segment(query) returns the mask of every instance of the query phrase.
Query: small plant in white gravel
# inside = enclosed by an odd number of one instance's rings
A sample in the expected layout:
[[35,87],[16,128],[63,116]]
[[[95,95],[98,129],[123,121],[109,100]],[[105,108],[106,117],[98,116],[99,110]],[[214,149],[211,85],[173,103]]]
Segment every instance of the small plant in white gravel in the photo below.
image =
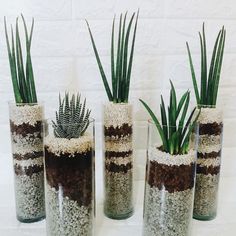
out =
[[[156,116],[147,104],[143,100],[139,99],[148,112],[152,119],[149,123],[148,154],[145,190],[144,211],[144,217],[143,236],[150,236],[163,235],[174,236],[188,236],[190,231],[190,225],[192,217],[193,205],[193,198],[195,178],[195,167],[196,157],[192,143],[192,134],[195,130],[196,122],[200,113],[194,115],[196,108],[187,116],[190,100],[190,91],[184,93],[178,103],[174,86],[171,81],[170,99],[167,113],[162,95],[160,107],[161,113],[161,122]],[[153,138],[154,133],[158,139]]]
[[79,94],[70,96],[70,93],[66,93],[63,99],[59,95],[59,107],[56,113],[56,119],[49,124],[49,132],[45,139],[45,158],[46,180],[46,201],[47,223],[47,230],[50,235],[79,236],[91,236],[93,231],[94,195],[94,151],[93,134],[88,131],[88,128],[91,124],[90,116],[91,110],[87,109],[86,104],[86,98],[83,102]]
[[44,200],[44,179],[43,156],[43,145],[42,122],[44,118],[43,105],[37,102],[37,98],[35,86],[31,55],[31,48],[34,24],[34,20],[33,18],[30,30],[28,30],[26,22],[22,14],[21,16],[25,37],[25,47],[21,44],[22,40],[19,28],[19,20],[17,17],[16,21],[15,32],[11,25],[10,38],[8,32],[6,18],[4,18],[5,32],[8,56],[10,67],[11,77],[15,99],[15,103],[9,103],[11,135],[12,143],[13,160],[15,176],[16,210],[18,220],[24,222],[32,222],[37,221],[45,217]]

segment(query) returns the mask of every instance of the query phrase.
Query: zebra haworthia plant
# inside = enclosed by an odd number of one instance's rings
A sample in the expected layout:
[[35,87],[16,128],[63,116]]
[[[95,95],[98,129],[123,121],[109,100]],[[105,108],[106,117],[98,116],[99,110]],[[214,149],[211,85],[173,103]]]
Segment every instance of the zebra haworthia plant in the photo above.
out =
[[[138,18],[139,12],[133,13],[130,20],[126,26],[127,15],[127,11],[123,17],[123,14],[120,15],[118,36],[116,50],[115,47],[115,17],[114,17],[112,26],[111,47],[111,74],[112,86],[110,87],[102,65],[98,51],[96,47],[94,39],[89,25],[87,21],[86,21],[88,28],[93,48],[97,62],[103,82],[109,100],[115,103],[119,103],[123,102],[127,104],[129,96],[130,82],[133,59],[134,49],[136,34]],[[131,45],[130,44],[130,35],[132,26],[135,16],[136,13],[136,18],[133,33]]]
[[184,154],[188,153],[190,141],[190,137],[192,133],[196,123],[198,117],[200,113],[199,112],[193,121],[193,117],[196,109],[196,107],[187,118],[187,114],[189,106],[190,100],[190,92],[188,91],[183,94],[179,102],[177,102],[177,98],[175,89],[173,84],[170,80],[171,85],[169,106],[166,112],[164,100],[161,94],[161,102],[160,106],[161,114],[161,121],[159,121],[155,114],[151,109],[144,101],[140,99],[141,102],[147,110],[153,121],[161,138],[162,144],[163,145],[159,148],[163,151],[172,154],[170,155]]
[[188,54],[191,72],[194,89],[197,102],[198,106],[215,106],[217,101],[218,90],[221,70],[223,58],[224,50],[225,43],[226,31],[223,26],[219,32],[214,45],[211,61],[209,71],[207,67],[207,58],[206,41],[204,25],[203,23],[202,34],[199,32],[200,41],[201,49],[201,75],[200,90],[197,83],[194,67],[191,54],[188,43],[186,43],[187,47]]
[[34,20],[33,18],[29,34],[24,17],[21,15],[24,27],[25,37],[25,42],[26,58],[24,63],[23,57],[22,48],[19,30],[18,18],[17,17],[16,22],[15,37],[14,34],[12,25],[11,27],[11,39],[9,39],[7,27],[6,18],[4,18],[6,40],[8,53],[9,62],[10,66],[11,76],[16,103],[37,103],[37,98],[35,86],[33,69],[32,65],[31,54],[31,47],[32,37],[34,25]]
[[73,138],[78,138],[82,136],[85,132],[89,125],[90,121],[89,121],[91,110],[87,109],[86,106],[86,98],[82,103],[81,98],[80,94],[75,95],[73,94],[70,99],[70,97],[69,93],[65,93],[65,96],[62,100],[60,94],[59,97],[59,108],[57,112],[56,113],[56,121],[52,121],[54,132],[55,137],[62,138],[72,139]]

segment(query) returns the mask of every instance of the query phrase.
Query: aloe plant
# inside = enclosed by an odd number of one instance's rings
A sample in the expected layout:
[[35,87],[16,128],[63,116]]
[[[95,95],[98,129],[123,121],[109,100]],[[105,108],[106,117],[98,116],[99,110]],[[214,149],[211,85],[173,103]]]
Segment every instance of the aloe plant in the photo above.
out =
[[188,54],[193,84],[195,93],[196,99],[198,106],[206,105],[215,106],[217,101],[218,90],[222,64],[224,51],[226,32],[223,26],[219,32],[216,39],[211,59],[210,67],[209,72],[207,66],[207,60],[206,39],[205,34],[204,23],[203,22],[202,35],[199,31],[200,42],[201,48],[201,74],[200,89],[199,89],[196,77],[190,50],[188,43],[186,43],[187,47]]
[[170,155],[184,154],[188,153],[190,140],[190,136],[193,131],[195,125],[199,114],[193,119],[196,107],[187,118],[187,114],[189,106],[190,100],[190,92],[186,91],[182,96],[179,102],[177,102],[176,92],[173,84],[170,80],[171,85],[169,106],[166,110],[165,103],[162,94],[161,97],[161,102],[160,106],[161,116],[161,120],[159,120],[149,106],[141,98],[140,100],[148,112],[156,127],[159,134],[161,138],[162,142],[161,150],[165,152],[172,154]]
[[65,93],[65,96],[62,100],[60,94],[59,97],[59,108],[57,112],[56,110],[56,121],[52,121],[52,124],[54,129],[54,133],[55,137],[61,138],[65,138],[69,139],[74,138],[78,138],[84,134],[89,125],[89,119],[91,111],[91,110],[87,109],[86,106],[86,100],[85,98],[83,103],[81,100],[81,96],[79,94],[75,95],[73,94],[70,99],[70,97],[69,93]]
[[31,54],[31,47],[32,37],[34,25],[34,20],[33,18],[29,34],[24,17],[21,15],[24,27],[25,37],[25,46],[26,54],[25,65],[24,63],[20,36],[18,22],[18,18],[16,19],[15,36],[14,35],[13,28],[11,25],[11,40],[9,40],[8,32],[7,27],[6,18],[4,17],[5,32],[7,47],[9,61],[12,81],[15,99],[16,103],[37,103],[37,98],[35,86],[33,69],[32,65]]
[[[133,59],[134,49],[136,34],[138,18],[139,12],[133,13],[129,22],[126,27],[127,13],[126,11],[123,18],[123,14],[120,15],[119,22],[119,27],[117,43],[116,50],[115,47],[115,16],[112,24],[111,49],[111,78],[112,86],[109,85],[106,74],[105,74],[95,42],[88,22],[86,21],[88,28],[93,48],[97,62],[103,82],[109,101],[113,101],[115,103],[128,102],[130,86],[130,82]],[[134,27],[132,41],[130,46],[130,34],[132,26],[135,16],[136,13],[136,19]]]

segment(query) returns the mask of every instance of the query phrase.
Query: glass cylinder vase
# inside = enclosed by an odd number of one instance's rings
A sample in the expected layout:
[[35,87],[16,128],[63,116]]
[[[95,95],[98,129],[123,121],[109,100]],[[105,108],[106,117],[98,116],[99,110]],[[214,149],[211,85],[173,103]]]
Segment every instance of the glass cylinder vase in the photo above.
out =
[[192,142],[188,151],[186,154],[172,155],[162,150],[162,141],[155,124],[150,121],[148,124],[148,142],[147,155],[146,174],[145,185],[144,208],[143,236],[153,236],[160,235],[177,236],[175,235],[188,236],[191,232],[191,225],[193,209],[196,163],[196,152],[194,148],[196,142],[192,137]]
[[16,214],[18,221],[27,223],[35,222],[45,218],[44,183],[43,148],[43,128],[44,110],[42,104],[16,104],[10,101],[9,106],[10,127],[14,170],[15,195],[16,209]]
[[196,183],[193,218],[200,220],[210,220],[215,218],[217,214],[217,209],[218,191],[220,175],[221,157],[222,148],[223,126],[223,114],[222,110],[211,106],[202,106],[200,115],[198,120],[199,124],[199,132],[197,156],[197,168]]
[[[56,137],[54,134],[54,128],[49,120],[45,126],[47,130],[44,144],[45,152],[45,170],[46,178],[45,182],[46,200],[46,212],[47,216],[46,220],[47,230],[47,234],[51,236],[56,236],[60,235],[67,236],[93,236],[93,228],[95,208],[95,180],[94,137],[94,120],[90,120],[89,126],[84,134],[78,138],[71,138],[71,139]],[[68,130],[73,130],[73,127],[78,126],[78,124],[60,124]]]
[[132,105],[125,103],[114,103],[110,102],[104,105],[104,153],[104,187],[105,193],[104,208],[104,212],[107,217],[114,219],[125,219],[129,217],[133,214],[133,152],[132,137],[133,133],[132,110]]

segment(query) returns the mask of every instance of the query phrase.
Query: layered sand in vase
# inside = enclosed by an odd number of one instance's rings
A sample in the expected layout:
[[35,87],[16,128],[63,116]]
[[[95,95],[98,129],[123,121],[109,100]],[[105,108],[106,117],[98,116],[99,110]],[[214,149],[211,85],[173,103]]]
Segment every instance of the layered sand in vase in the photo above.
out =
[[50,135],[45,138],[45,157],[46,179],[46,201],[47,223],[47,233],[51,236],[56,236],[60,235],[67,236],[92,236],[93,232],[94,204],[94,150],[92,137],[88,134],[86,134],[76,139],[72,139],[56,138]]
[[105,105],[104,114],[104,125],[105,147],[105,197],[104,210],[106,215],[111,218],[126,218],[132,215],[133,209],[132,194],[133,196],[133,159],[132,136],[133,132],[132,121],[132,106],[128,104],[119,104],[109,103]]
[[194,184],[195,178],[195,160],[196,162],[194,151],[190,151],[188,154],[182,155],[176,155],[176,156],[163,152],[156,148],[152,148],[149,153],[149,159],[147,165],[147,169],[145,190],[144,211],[144,223],[143,236],[186,236],[190,234],[193,205]]
[[43,108],[41,105],[12,105],[10,108],[10,123],[12,147],[15,181],[16,212],[18,220],[25,222],[37,221],[45,216],[44,187],[44,178],[43,155],[43,134],[42,130]]
[[215,218],[217,211],[218,185],[219,185],[221,158],[222,144],[223,124],[222,111],[215,108],[202,108],[201,113],[199,119],[199,140],[198,151],[196,187],[195,191],[194,212],[194,217],[200,219],[211,219]]

